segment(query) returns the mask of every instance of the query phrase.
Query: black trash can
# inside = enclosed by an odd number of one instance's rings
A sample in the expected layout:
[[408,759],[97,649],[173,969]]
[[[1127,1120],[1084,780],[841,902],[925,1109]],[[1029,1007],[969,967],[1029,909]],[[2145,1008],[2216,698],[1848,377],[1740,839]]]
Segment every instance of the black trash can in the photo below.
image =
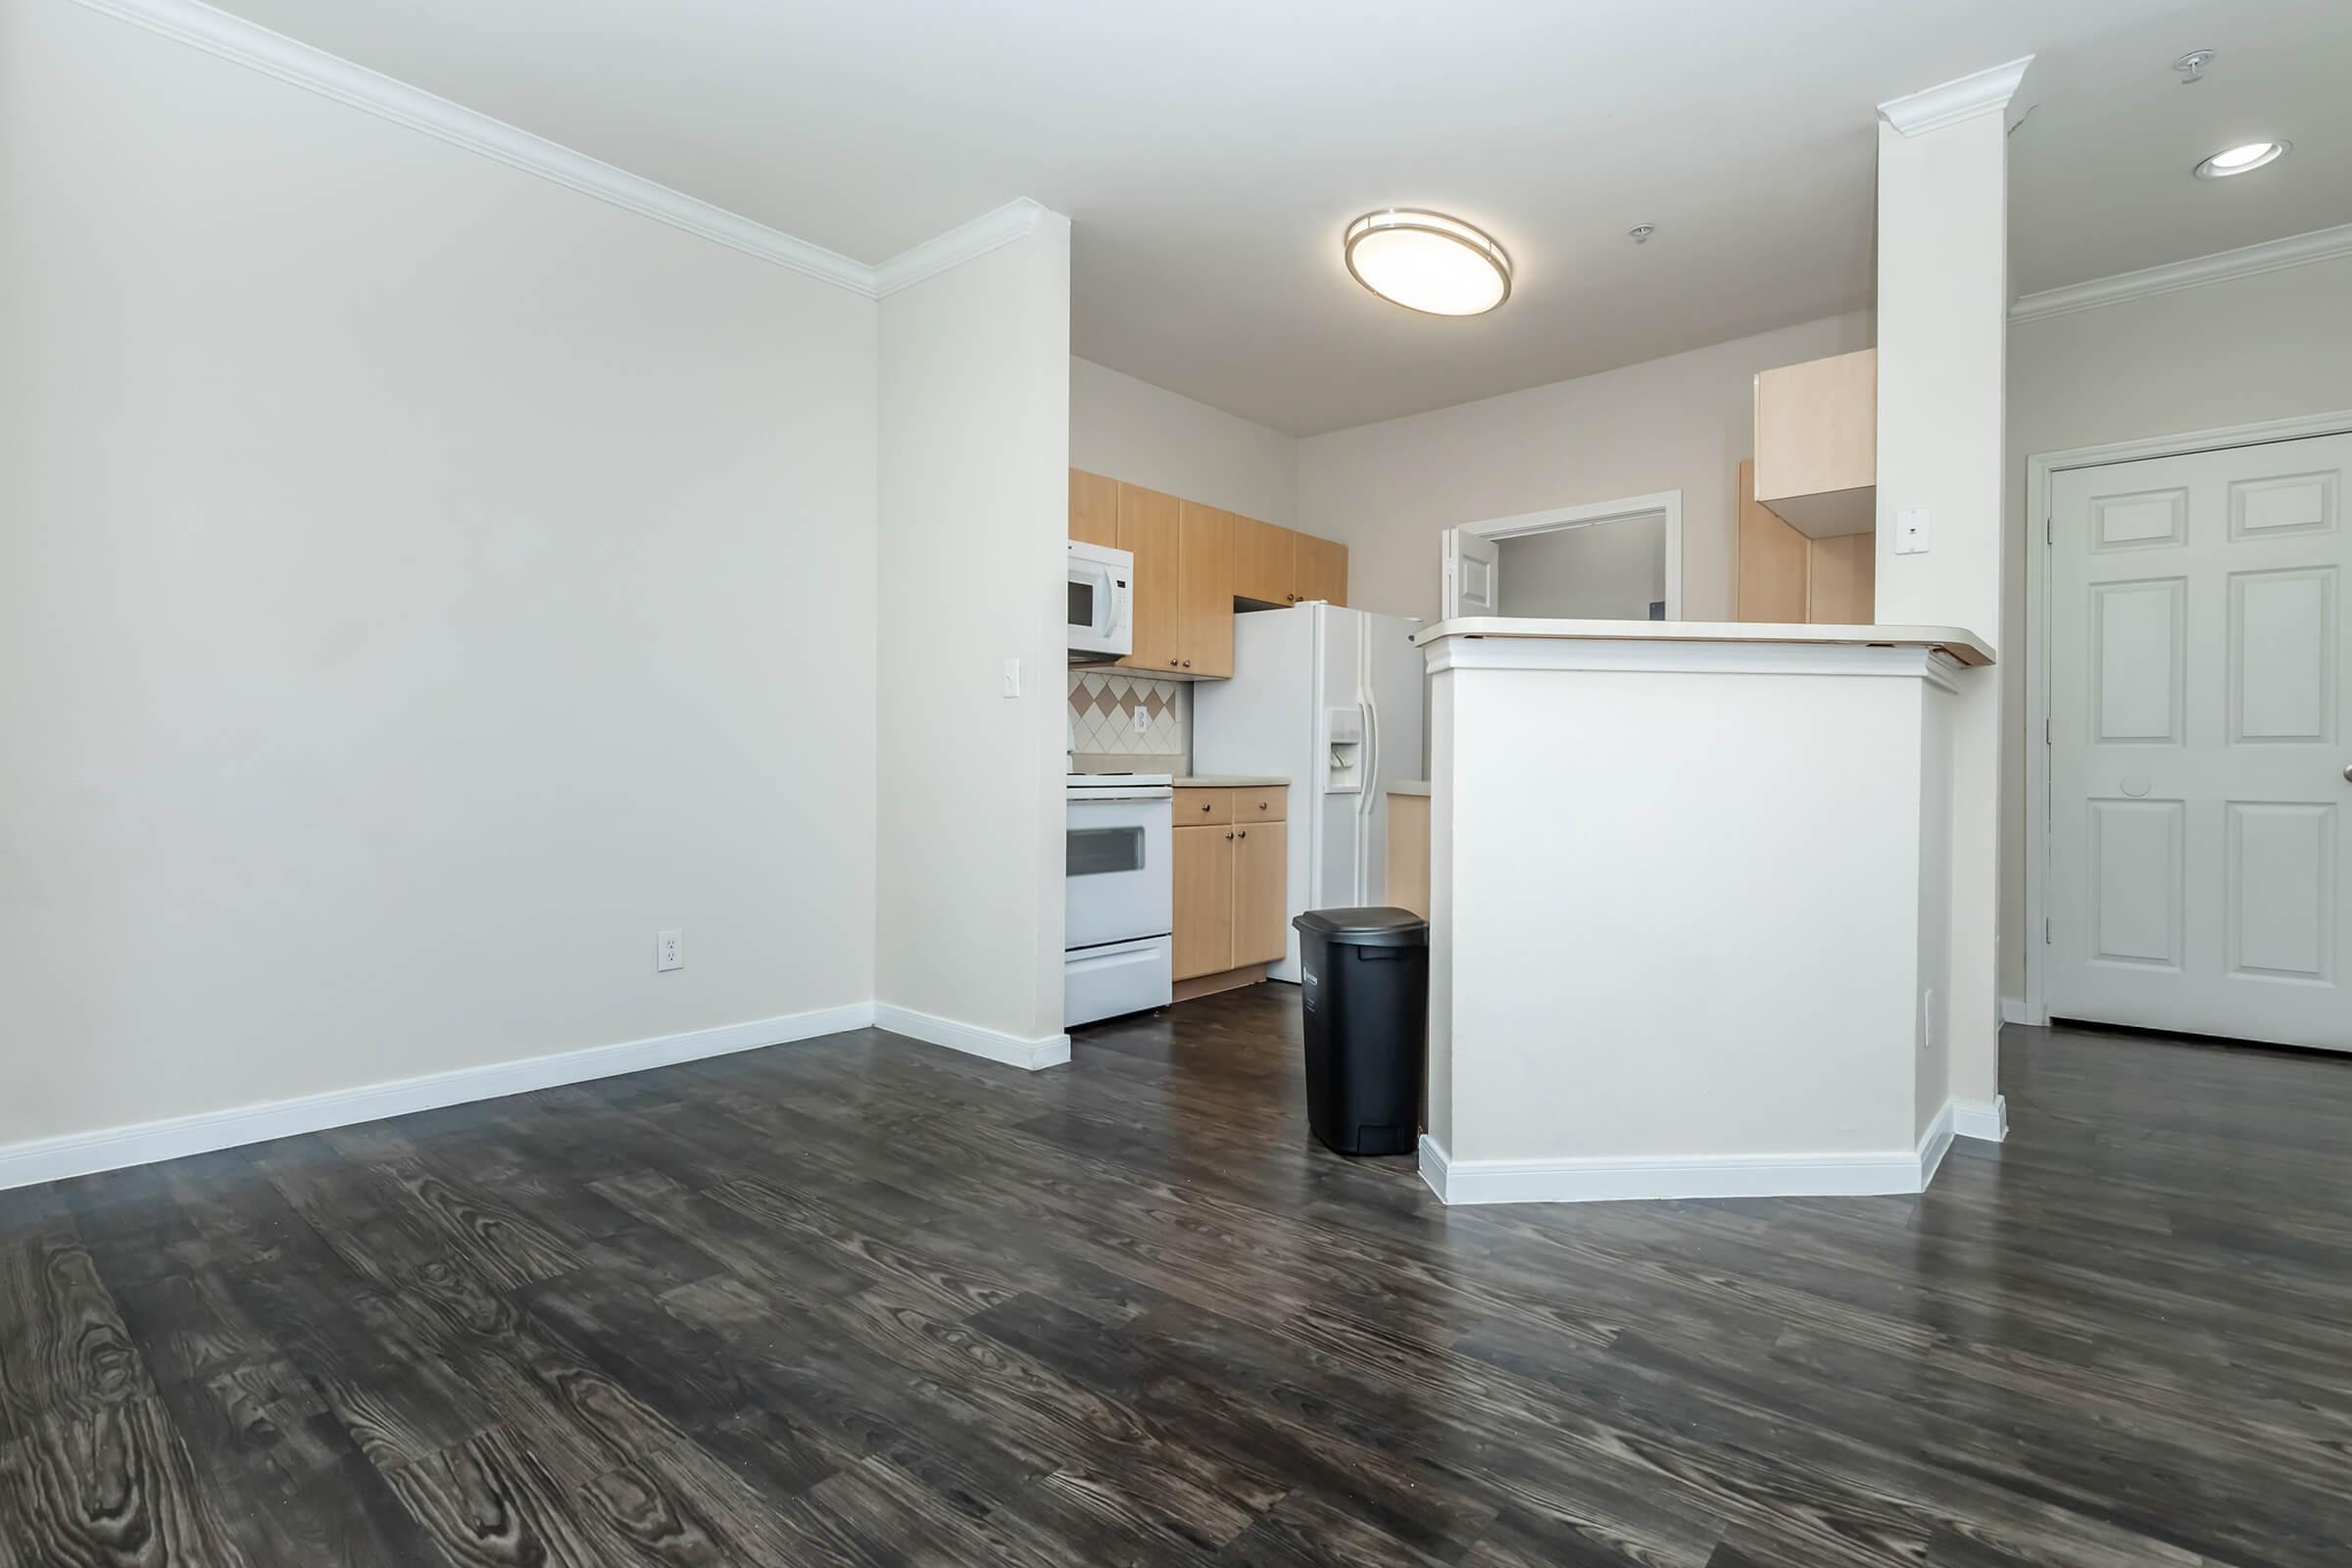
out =
[[1310,1125],[1319,1142],[1341,1154],[1397,1154],[1415,1150],[1427,1039],[1428,923],[1407,910],[1392,906],[1308,910],[1292,921],[1300,934],[1304,1055]]

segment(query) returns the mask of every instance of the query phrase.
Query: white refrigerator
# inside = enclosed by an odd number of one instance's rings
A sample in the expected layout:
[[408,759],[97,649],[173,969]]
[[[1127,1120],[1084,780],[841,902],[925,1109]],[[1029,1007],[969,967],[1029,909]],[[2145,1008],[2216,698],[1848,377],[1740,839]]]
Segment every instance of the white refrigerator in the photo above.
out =
[[[1419,623],[1317,603],[1236,615],[1233,678],[1195,684],[1192,767],[1198,776],[1271,774],[1288,778],[1288,913],[1380,904],[1386,898],[1387,786],[1420,776],[1425,659],[1410,640]],[[1299,973],[1298,933],[1292,929],[1284,961],[1268,967],[1271,977],[1297,982]]]

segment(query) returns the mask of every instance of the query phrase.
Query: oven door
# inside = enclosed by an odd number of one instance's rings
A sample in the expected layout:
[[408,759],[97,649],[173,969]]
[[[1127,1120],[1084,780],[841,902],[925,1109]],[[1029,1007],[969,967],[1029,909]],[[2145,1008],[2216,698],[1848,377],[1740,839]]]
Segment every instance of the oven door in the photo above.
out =
[[1172,808],[1168,790],[1120,798],[1072,798],[1067,805],[1065,948],[1072,950],[1169,934],[1172,927]]

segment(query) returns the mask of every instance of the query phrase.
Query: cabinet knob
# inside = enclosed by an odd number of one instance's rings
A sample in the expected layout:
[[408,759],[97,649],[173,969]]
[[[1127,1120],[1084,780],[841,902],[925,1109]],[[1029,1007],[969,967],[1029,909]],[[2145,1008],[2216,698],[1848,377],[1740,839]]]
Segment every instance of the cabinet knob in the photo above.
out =
[[1229,841],[1234,839],[1236,835],[1232,832],[1229,831],[1225,836]]
[[1192,667],[1192,662],[1188,661],[1184,661],[1181,667],[1188,668]]
[[1202,803],[1199,808],[1205,813],[1211,809],[1211,806],[1206,803]]
[[1237,837],[1246,839],[1247,835],[1247,830],[1240,830]]
[[1257,804],[1261,812],[1267,809],[1269,803],[1262,801]]

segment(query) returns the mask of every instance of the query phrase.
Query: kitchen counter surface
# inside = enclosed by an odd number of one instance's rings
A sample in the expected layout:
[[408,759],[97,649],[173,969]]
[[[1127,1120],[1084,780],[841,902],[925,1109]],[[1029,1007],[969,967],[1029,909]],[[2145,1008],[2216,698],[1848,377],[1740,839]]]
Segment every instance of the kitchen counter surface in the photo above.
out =
[[1292,781],[1286,777],[1270,775],[1201,775],[1198,776],[1179,776],[1172,780],[1175,788],[1261,788],[1288,787]]
[[1387,786],[1387,794],[1426,797],[1431,796],[1431,787],[1428,781],[1395,781]]
[[1458,617],[1438,622],[1416,633],[1414,643],[1425,647],[1446,638],[1505,638],[1666,643],[1797,644],[1867,647],[1925,647],[1943,653],[1965,666],[1992,665],[1994,653],[1974,633],[1962,628],[1943,626],[1592,620],[1496,617]]

